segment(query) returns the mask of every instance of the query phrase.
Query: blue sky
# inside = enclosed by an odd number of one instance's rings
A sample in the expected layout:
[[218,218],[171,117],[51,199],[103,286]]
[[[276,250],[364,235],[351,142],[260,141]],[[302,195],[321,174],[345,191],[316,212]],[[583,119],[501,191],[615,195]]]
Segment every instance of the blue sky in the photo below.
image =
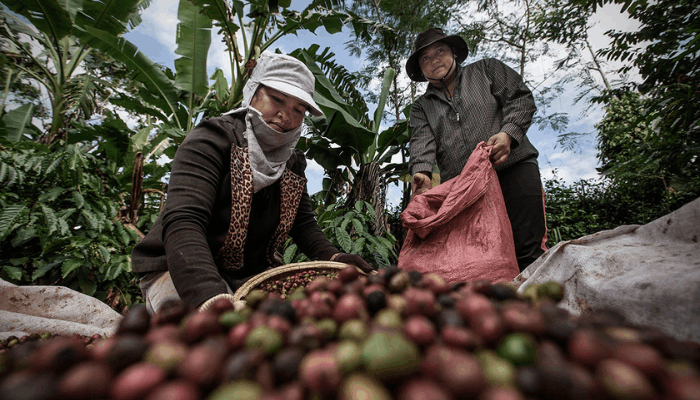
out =
[[[556,145],[557,133],[532,126],[528,132],[528,136],[540,153],[538,160],[542,177],[551,178],[555,169],[558,177],[569,184],[581,179],[597,178],[597,173],[595,169],[598,164],[592,135],[575,151],[566,151]],[[153,61],[174,69],[175,34],[177,25],[177,0],[153,0],[150,7],[142,14],[143,22],[125,36]],[[316,43],[323,47],[329,47],[336,55],[336,61],[350,71],[357,71],[363,66],[363,58],[351,56],[345,48],[345,44],[350,38],[350,28],[344,27],[341,33],[330,35],[321,27],[314,33],[303,31],[295,35],[288,35],[279,40],[272,48],[278,48],[284,53]],[[575,90],[564,92],[552,105],[556,111],[569,112],[572,122],[568,130],[580,132],[593,132],[595,123],[603,116],[599,109],[592,109],[583,114],[584,105],[571,106]],[[620,15],[619,11],[611,7],[604,7],[596,14],[593,28],[588,32],[595,48],[603,47],[607,42],[603,32],[608,29],[628,26],[630,22]],[[219,66],[231,81],[225,48],[214,29],[212,33],[212,44],[209,55],[208,68],[210,74]],[[321,188],[320,184],[323,177],[323,169],[314,162],[310,162],[307,171],[309,193],[314,193]],[[399,203],[400,195],[399,187],[392,187],[388,193],[388,203],[395,205]],[[292,0],[292,9],[300,10],[308,2],[304,0]],[[551,66],[546,59],[532,67],[544,71]],[[466,63],[477,61],[471,56]],[[406,79],[404,72],[401,76]]]

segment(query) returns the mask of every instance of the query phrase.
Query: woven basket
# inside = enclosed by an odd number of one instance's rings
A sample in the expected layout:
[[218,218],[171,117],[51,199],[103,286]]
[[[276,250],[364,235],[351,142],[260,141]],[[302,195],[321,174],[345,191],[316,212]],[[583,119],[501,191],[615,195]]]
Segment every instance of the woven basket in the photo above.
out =
[[274,268],[266,271],[255,276],[249,280],[234,293],[234,300],[238,301],[244,298],[248,293],[259,285],[269,280],[273,280],[282,279],[288,276],[293,275],[303,270],[328,271],[339,271],[349,265],[344,263],[327,261],[312,261],[289,264]]

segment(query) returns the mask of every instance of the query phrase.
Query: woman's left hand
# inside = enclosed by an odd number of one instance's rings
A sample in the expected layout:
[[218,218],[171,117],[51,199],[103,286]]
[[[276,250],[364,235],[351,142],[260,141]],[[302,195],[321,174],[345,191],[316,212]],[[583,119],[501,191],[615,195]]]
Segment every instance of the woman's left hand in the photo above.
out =
[[331,259],[331,261],[339,262],[356,266],[358,268],[367,273],[371,272],[374,270],[364,259],[357,255],[353,254],[341,253],[336,253]]
[[507,133],[503,132],[499,132],[488,139],[487,145],[493,145],[490,158],[492,162],[496,165],[503,164],[507,159],[510,153],[511,147],[511,137]]

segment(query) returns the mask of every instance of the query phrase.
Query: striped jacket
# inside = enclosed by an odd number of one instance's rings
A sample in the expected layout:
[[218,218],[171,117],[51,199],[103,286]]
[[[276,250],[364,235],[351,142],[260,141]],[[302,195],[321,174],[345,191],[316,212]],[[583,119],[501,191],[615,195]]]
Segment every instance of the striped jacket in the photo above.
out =
[[468,158],[479,142],[486,141],[493,135],[502,131],[508,134],[512,139],[511,153],[504,164],[495,167],[497,172],[526,159],[536,159],[538,152],[528,139],[526,133],[536,109],[533,96],[519,74],[502,62],[495,59],[484,59],[463,67],[458,67],[453,98],[449,101],[444,94],[433,85],[429,85],[425,93],[412,105],[409,124],[412,129],[409,170],[413,174],[417,172],[431,172],[436,161],[439,168],[442,182],[459,175]]

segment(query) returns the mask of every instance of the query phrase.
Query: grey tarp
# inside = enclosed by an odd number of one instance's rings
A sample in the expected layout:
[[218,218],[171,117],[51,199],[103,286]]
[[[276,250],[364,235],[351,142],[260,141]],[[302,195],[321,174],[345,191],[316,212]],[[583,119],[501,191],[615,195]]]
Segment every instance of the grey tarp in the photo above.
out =
[[563,284],[565,288],[565,297],[560,306],[577,315],[600,309],[614,310],[622,314],[629,323],[654,327],[679,340],[688,340],[700,342],[700,232],[700,199],[696,199],[680,209],[645,225],[626,225],[607,231],[603,231],[577,239],[558,243],[527,268],[513,281],[522,293],[529,285],[553,280]]

